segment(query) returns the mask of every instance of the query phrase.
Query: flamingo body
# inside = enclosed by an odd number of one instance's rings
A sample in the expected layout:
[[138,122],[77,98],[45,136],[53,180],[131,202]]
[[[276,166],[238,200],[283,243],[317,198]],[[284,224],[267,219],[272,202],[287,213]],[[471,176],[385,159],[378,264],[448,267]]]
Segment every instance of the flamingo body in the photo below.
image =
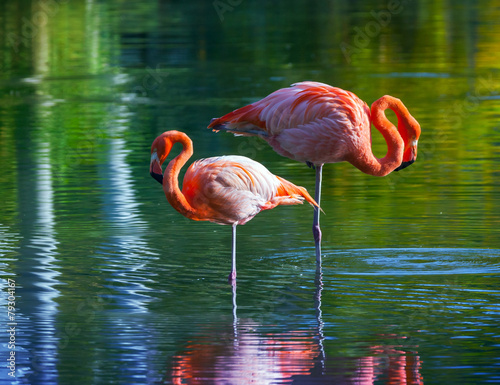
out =
[[[273,174],[262,165],[248,158],[240,156],[224,156],[202,159],[194,162],[187,170],[184,177],[182,191],[179,189],[178,178],[180,170],[193,154],[192,142],[186,134],[176,131],[167,131],[156,138],[153,142],[151,149],[150,175],[162,184],[168,202],[179,212],[188,218],[199,221],[210,221],[215,223],[232,225],[233,231],[232,258],[232,270],[228,280],[234,284],[236,277],[235,256],[236,226],[244,224],[250,220],[261,211],[271,209],[279,205],[291,205],[300,204],[305,200],[314,206],[318,205],[305,189]],[[169,163],[163,174],[162,167],[173,145],[178,142],[183,146],[183,151]]]
[[182,192],[188,202],[199,214],[196,220],[205,220],[220,224],[241,225],[246,223],[261,211],[274,208],[279,205],[285,205],[301,204],[305,198],[314,205],[314,201],[304,189],[282,179],[274,175],[261,164],[243,156],[222,156],[198,160],[189,167],[184,177]]
[[224,130],[243,135],[258,135],[267,141],[276,152],[294,160],[316,164],[333,163],[348,160],[348,154],[370,145],[370,111],[367,105],[353,93],[321,83],[311,82],[303,82],[276,91],[263,99],[212,121],[209,127],[215,130]]

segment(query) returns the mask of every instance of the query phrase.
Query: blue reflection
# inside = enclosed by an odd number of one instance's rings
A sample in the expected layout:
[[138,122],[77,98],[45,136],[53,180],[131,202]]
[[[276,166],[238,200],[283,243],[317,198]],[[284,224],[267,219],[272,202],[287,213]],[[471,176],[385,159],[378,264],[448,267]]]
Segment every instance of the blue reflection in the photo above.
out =
[[57,279],[60,275],[57,257],[58,240],[55,228],[53,174],[50,162],[50,143],[41,142],[35,154],[38,163],[34,166],[34,183],[29,194],[34,193],[33,200],[29,206],[31,211],[24,224],[27,243],[20,248],[19,264],[23,272],[22,276],[16,277],[16,284],[20,286],[19,312],[16,316],[22,324],[18,327],[22,333],[21,347],[26,349],[28,368],[23,365],[19,368],[18,378],[29,378],[30,383],[48,384],[57,382],[58,348],[58,341],[56,325],[58,312],[57,298],[61,295],[57,287],[61,282]]
[[113,127],[110,131],[109,149],[106,155],[106,160],[99,166],[100,182],[102,186],[103,212],[112,233],[108,240],[100,245],[100,253],[104,262],[104,269],[109,270],[113,277],[110,283],[117,292],[116,296],[121,306],[128,306],[135,312],[146,312],[148,302],[154,299],[148,295],[152,290],[147,284],[153,282],[156,275],[147,269],[148,262],[157,257],[156,253],[151,250],[144,238],[149,225],[140,217],[139,208],[140,204],[137,199],[131,167],[127,162],[127,156],[130,151],[126,147],[127,143],[123,137],[130,119],[131,114],[125,106],[118,106],[115,120],[111,123]]

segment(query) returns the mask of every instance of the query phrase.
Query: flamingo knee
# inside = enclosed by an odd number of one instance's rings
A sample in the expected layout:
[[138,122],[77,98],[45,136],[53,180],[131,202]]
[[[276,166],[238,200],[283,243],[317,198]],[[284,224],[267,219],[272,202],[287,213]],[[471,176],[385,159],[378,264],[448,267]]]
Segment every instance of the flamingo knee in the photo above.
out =
[[313,235],[314,237],[315,243],[319,244],[321,241],[322,237],[322,233],[319,224],[314,224],[312,228]]

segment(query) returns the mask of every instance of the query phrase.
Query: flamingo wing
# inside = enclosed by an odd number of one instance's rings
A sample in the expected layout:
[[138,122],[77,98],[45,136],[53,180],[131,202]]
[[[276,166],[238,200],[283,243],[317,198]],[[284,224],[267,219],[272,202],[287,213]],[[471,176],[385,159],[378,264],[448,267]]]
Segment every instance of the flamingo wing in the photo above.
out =
[[243,224],[251,219],[262,210],[270,209],[282,204],[299,204],[305,199],[315,203],[306,190],[272,174],[263,165],[248,158],[240,156],[222,156],[198,160],[190,166],[184,177],[182,192],[191,205],[196,208],[198,212],[203,213],[206,220],[222,224]]
[[236,110],[220,118],[213,120],[209,126],[215,131],[223,130],[242,135],[260,135],[280,154],[295,160],[312,162],[317,164],[338,162],[344,160],[348,152],[354,147],[360,147],[360,141],[369,138],[370,118],[370,111],[367,105],[353,93],[318,82],[302,82],[276,91],[259,101]]

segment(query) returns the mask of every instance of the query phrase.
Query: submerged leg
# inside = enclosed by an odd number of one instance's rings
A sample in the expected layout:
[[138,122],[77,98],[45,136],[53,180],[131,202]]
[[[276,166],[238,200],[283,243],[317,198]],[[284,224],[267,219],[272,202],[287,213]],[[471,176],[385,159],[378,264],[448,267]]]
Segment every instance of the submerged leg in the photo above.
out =
[[228,282],[233,285],[237,284],[236,283],[236,228],[237,224],[233,224],[232,227],[232,263],[231,272],[228,277]]
[[[313,225],[312,229],[314,237],[315,242],[316,256],[317,267],[321,267],[321,241],[322,235],[319,222],[320,212],[319,208],[315,206],[314,210],[314,214]],[[322,170],[323,164],[319,165],[316,165],[316,178],[315,197],[315,201],[320,205],[321,192],[322,176]]]

